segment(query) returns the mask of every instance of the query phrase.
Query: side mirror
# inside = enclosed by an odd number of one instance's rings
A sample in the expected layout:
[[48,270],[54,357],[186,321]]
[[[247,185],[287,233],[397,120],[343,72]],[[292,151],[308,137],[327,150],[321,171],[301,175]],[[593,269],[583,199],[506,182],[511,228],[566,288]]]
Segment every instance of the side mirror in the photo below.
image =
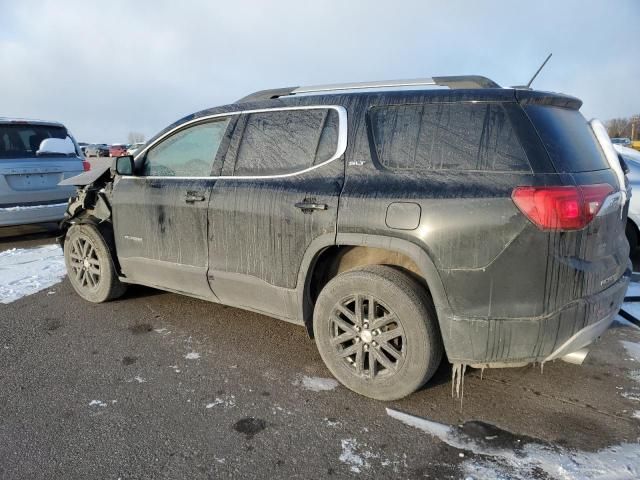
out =
[[112,160],[112,164],[111,169],[112,174],[127,175],[133,175],[135,166],[133,156],[129,155],[117,157]]

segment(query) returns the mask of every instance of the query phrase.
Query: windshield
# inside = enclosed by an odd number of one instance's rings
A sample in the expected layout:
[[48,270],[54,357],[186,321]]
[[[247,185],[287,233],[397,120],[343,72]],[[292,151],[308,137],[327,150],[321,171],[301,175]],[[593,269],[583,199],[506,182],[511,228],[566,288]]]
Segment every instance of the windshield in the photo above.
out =
[[20,124],[0,124],[0,158],[16,158],[35,157],[40,145],[42,141],[48,138],[55,138],[64,139],[68,136],[65,128],[60,126]]

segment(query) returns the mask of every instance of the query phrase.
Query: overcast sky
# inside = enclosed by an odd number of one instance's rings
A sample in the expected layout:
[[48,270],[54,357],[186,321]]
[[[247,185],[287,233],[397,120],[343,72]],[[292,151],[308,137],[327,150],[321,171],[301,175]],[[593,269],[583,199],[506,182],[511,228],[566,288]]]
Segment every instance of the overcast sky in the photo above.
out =
[[549,52],[554,56],[534,84],[536,88],[573,94],[583,99],[584,116],[604,119],[640,113],[639,0],[579,1],[402,1],[302,1],[95,0],[0,0],[0,116],[17,116],[59,120],[66,124],[80,142],[125,142],[129,131],[143,132],[147,138],[181,116],[208,107],[231,102],[252,91],[281,86],[462,74],[486,75],[504,86],[526,83]]

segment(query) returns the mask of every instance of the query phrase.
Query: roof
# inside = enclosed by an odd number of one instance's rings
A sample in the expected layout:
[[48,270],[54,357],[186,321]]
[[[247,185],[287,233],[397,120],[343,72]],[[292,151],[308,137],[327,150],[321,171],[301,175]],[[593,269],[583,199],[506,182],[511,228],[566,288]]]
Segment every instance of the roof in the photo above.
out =
[[358,90],[388,88],[433,86],[449,87],[451,89],[468,89],[501,88],[497,83],[485,77],[476,75],[467,75],[465,76],[446,76],[411,79],[356,82],[336,84],[317,85],[302,87],[287,87],[258,91],[240,99],[235,103],[243,103],[267,100],[302,94],[315,93],[332,93],[350,90]]
[[43,125],[65,127],[62,123],[54,121],[48,121],[35,119],[31,119],[11,117],[0,117],[0,123],[5,124],[26,124]]

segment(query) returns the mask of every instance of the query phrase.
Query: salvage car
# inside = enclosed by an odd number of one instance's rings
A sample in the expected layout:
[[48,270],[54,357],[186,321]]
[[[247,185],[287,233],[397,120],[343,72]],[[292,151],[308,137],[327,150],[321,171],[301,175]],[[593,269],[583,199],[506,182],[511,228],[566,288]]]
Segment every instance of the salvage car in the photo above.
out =
[[8,118],[0,118],[0,226],[7,226],[61,221],[64,215],[69,197],[75,193],[73,186],[58,186],[61,180],[75,176],[90,168],[88,163],[83,161],[83,156],[79,147],[64,125],[54,122]]
[[479,368],[508,367],[565,358],[581,362],[587,346],[607,329],[621,305],[630,278],[629,247],[624,234],[628,205],[624,174],[604,126],[598,121],[587,122],[579,111],[581,101],[571,96],[519,88],[503,88],[485,77],[465,76],[413,80],[285,88],[256,92],[234,103],[190,114],[160,132],[134,157],[115,158],[110,166],[62,182],[78,186],[78,195],[70,201],[61,239],[70,281],[78,295],[94,303],[121,297],[128,284],[141,284],[262,313],[307,327],[332,375],[353,391],[380,400],[399,399],[417,390],[433,376],[444,354],[458,376],[468,366]]
[[86,157],[109,157],[110,153],[109,148],[106,144],[92,144],[85,147],[85,153]]
[[108,147],[110,157],[116,157],[126,155],[128,146],[124,144],[113,144]]

